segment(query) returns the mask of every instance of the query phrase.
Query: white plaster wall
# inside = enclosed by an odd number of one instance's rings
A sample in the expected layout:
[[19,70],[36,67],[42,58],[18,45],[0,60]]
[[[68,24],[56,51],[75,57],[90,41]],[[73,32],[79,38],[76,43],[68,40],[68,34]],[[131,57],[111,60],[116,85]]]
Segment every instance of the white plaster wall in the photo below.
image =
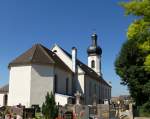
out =
[[4,94],[0,94],[0,107],[3,106],[3,102]]
[[111,87],[108,87],[106,84],[105,86],[105,99],[111,99]]
[[100,98],[102,101],[103,97],[103,92],[102,83],[100,83]]
[[66,90],[66,79],[68,79],[68,91],[68,95],[71,95],[73,90],[72,89],[72,73],[70,72],[68,72],[58,67],[55,67],[54,74],[57,75],[57,93],[64,94],[66,94],[67,93]]
[[88,66],[91,67],[91,61],[94,60],[95,62],[95,68],[92,69],[99,74],[100,76],[101,74],[101,70],[100,72],[101,68],[101,64],[99,63],[101,63],[100,59],[101,61],[100,56],[88,56]]
[[107,99],[107,91],[106,93],[107,89],[105,85],[104,86],[104,99]]
[[9,106],[18,105],[20,102],[23,106],[24,105],[27,107],[37,104],[40,106],[42,106],[43,102],[45,101],[45,97],[48,91],[49,92],[53,92],[54,86],[54,75],[57,74],[58,80],[58,92],[64,94],[66,94],[66,81],[67,77],[69,79],[68,86],[69,84],[68,91],[68,95],[71,95],[72,93],[72,74],[71,72],[63,71],[65,70],[58,67],[56,67],[43,65],[33,65],[29,66],[23,66],[11,67],[10,70],[9,92],[8,99],[8,104]]
[[31,66],[18,66],[14,67],[11,67],[10,70],[9,88],[8,102],[8,106],[18,105],[20,103],[25,106],[28,107],[30,106],[30,93],[31,77]]
[[[99,88],[100,84],[99,86],[99,81],[97,81],[88,76],[85,77],[85,81],[86,87],[85,85],[86,90],[85,88],[86,93],[85,94],[86,100],[86,104],[93,104],[93,98],[95,94],[97,99],[97,104],[99,100],[99,92],[100,94],[99,90],[100,92]],[[96,86],[96,94],[95,91],[95,84]],[[91,90],[91,94],[90,96],[90,92]]]
[[102,91],[101,89],[102,93],[102,100],[106,99],[105,98],[105,95],[104,97],[105,91],[103,83],[102,86]]
[[59,102],[59,105],[64,106],[67,104],[68,97],[60,94],[55,94],[55,101],[57,105]]
[[[73,71],[72,68],[72,59],[69,58],[64,52],[61,48],[58,47],[60,46],[55,45],[52,49],[52,51],[56,51],[55,50],[58,52],[54,52],[61,58],[59,59],[62,59],[65,64]],[[74,80],[74,85],[77,85],[75,87],[81,91],[81,93],[84,92],[82,93],[86,92],[84,90],[84,82],[83,84],[84,80],[83,76],[84,78],[84,76],[80,74],[84,74],[84,72],[78,65],[77,67],[77,71],[80,75],[78,77],[78,82],[77,80],[76,84]]]
[[112,90],[110,86],[109,88],[109,99],[111,99],[111,90]]
[[53,88],[54,72],[52,64],[51,66],[49,65],[50,66],[42,65],[32,65],[31,74],[31,90],[30,88],[31,93],[30,100],[30,106],[35,105],[43,106],[42,105],[45,100],[45,97],[48,91],[49,93],[53,92]]
[[91,101],[90,97],[91,95],[90,90],[91,86],[92,86],[90,81],[88,79],[86,75],[85,77],[85,103],[89,105],[90,103],[91,105]]
[[96,94],[98,100],[99,98],[99,89],[98,91],[99,87],[99,83],[100,82],[96,83]]
[[80,93],[84,94],[85,92],[84,88],[85,90],[85,84],[84,80],[85,82],[84,78],[85,80],[85,75],[83,74],[79,74],[78,77],[77,85],[77,89]]
[[[55,45],[52,49],[52,51],[56,51],[58,52],[54,52],[61,58],[59,59],[62,59],[65,64],[73,71],[72,68],[72,59],[71,59],[65,54],[61,48],[60,49],[58,45]],[[78,66],[78,70],[77,68],[78,72],[79,73],[84,73],[82,69]],[[78,53],[78,52],[77,51],[77,53]]]
[[107,99],[109,99],[108,94],[107,88],[108,89],[107,85],[103,85],[104,91],[104,100]]
[[[95,93],[95,84],[96,86],[96,94],[97,102],[98,104],[100,100],[103,101],[105,100],[103,99],[111,99],[111,88],[101,82],[95,80],[88,76],[86,76],[85,79],[85,92],[86,90],[85,94],[85,98],[86,104],[92,104],[93,102],[93,97]],[[91,90],[91,95],[89,95],[90,93]],[[91,89],[90,87],[91,84]]]

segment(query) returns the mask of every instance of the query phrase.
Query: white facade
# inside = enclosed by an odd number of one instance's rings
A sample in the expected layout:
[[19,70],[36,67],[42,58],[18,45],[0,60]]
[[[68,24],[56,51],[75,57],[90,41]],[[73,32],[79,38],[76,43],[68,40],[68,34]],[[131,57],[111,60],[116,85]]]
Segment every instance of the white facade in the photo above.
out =
[[30,96],[30,103],[29,103],[30,105],[28,106],[37,105],[42,106],[43,102],[44,100],[45,102],[45,97],[48,91],[49,93],[53,92],[54,84],[53,86],[54,78],[54,70],[53,66],[49,66],[37,65],[32,65],[31,70],[31,84],[30,88],[31,86],[30,91],[31,95]]
[[100,82],[97,81],[92,79],[91,77],[87,76],[86,77],[85,81],[86,83],[86,90],[84,91],[86,91],[85,95],[86,93],[85,99],[87,104],[93,104],[94,98],[96,98],[96,102],[99,103],[99,99],[103,97],[100,97],[100,92],[99,88],[100,86]]
[[[102,75],[101,72],[101,57],[98,55],[94,55],[92,56],[88,56],[88,66],[94,70],[95,72],[101,76]],[[94,64],[93,65],[95,65],[93,68],[92,66],[92,61]]]
[[[70,69],[71,70],[73,71],[72,66],[73,66],[72,61],[73,60],[69,58],[59,46],[55,44],[51,50],[57,54],[60,58],[60,59],[64,60],[63,61]],[[78,66],[77,67],[77,72],[81,74],[85,72]]]
[[[68,57],[62,49],[57,45],[55,45],[52,49],[52,51],[56,53],[61,59],[63,59],[64,62],[70,69],[71,70],[73,71],[73,68],[72,59]],[[77,79],[75,80],[74,78],[73,81],[72,81],[75,86],[76,90],[81,91],[79,92],[84,93],[84,72],[78,65],[77,68],[77,73],[81,75],[77,75]]]
[[9,90],[8,101],[8,105],[10,106],[17,105],[19,104],[24,105],[27,107],[29,107],[34,104],[38,104],[41,106],[43,102],[44,99],[45,101],[45,96],[47,92],[49,92],[53,91],[53,70],[52,68],[48,66],[32,65],[30,66],[23,66],[11,67],[10,72]]
[[55,96],[56,105],[57,104],[64,106],[68,103],[68,98],[72,96],[70,96],[64,95],[56,93]]
[[11,67],[10,70],[9,88],[8,103],[9,106],[18,105],[20,103],[28,107],[30,106],[30,97],[31,81],[31,66],[18,66],[16,67]]
[[[9,91],[8,105],[11,106],[21,104],[27,106],[25,107],[29,107],[33,105],[37,105],[42,106],[43,102],[45,101],[45,97],[48,91],[49,93],[54,91],[54,75],[57,75],[57,92],[61,94],[68,95],[72,95],[72,74],[71,72],[69,73],[58,67],[49,66],[43,65],[32,65],[30,66],[23,66],[11,67],[10,72],[10,79],[9,84],[10,82]],[[68,80],[68,85],[66,86],[66,80]],[[67,86],[67,90],[69,91],[66,91],[66,88]]]
[[[18,64],[16,63],[17,61],[13,64],[9,66],[10,72],[9,87],[8,102],[8,106],[12,106],[20,104],[30,108],[33,105],[38,105],[41,107],[45,99],[47,92],[51,92],[55,94],[56,103],[59,103],[60,105],[64,105],[68,103],[68,98],[74,98],[74,94],[78,91],[81,93],[82,97],[81,102],[84,104],[93,104],[94,99],[98,103],[104,101],[104,99],[110,99],[111,91],[111,87],[107,85],[108,84],[102,80],[97,74],[101,75],[101,71],[100,56],[95,55],[88,57],[88,67],[77,59],[77,53],[76,49],[72,49],[72,55],[66,53],[67,52],[57,45],[54,46],[51,51],[43,46],[39,45],[35,45],[35,46],[28,50],[25,54],[25,56],[20,58]],[[95,60],[95,66],[92,71],[91,67],[92,64],[90,63]],[[25,62],[34,57],[34,59],[27,63]],[[2,95],[0,95],[0,102],[2,99]],[[20,63],[22,59],[24,64]],[[72,60],[72,56],[74,56]],[[38,61],[43,60],[40,62]],[[1,106],[1,101],[0,104]]]
[[57,87],[56,93],[62,94],[65,95],[72,95],[72,89],[73,91],[72,87],[73,83],[72,82],[72,73],[70,72],[68,72],[58,67],[55,67],[55,72],[54,73],[57,77],[57,85],[56,89]]
[[4,94],[0,94],[0,106],[1,108],[4,104]]
[[[85,75],[85,72],[79,67],[81,66],[77,66],[77,78],[75,82],[76,86],[76,90],[77,90],[83,95],[84,101],[83,103],[86,104],[92,104],[93,102],[94,95],[96,95],[96,99],[97,103],[102,102],[105,100],[103,99],[108,99],[108,98],[110,99],[111,98],[107,96],[111,96],[107,94],[109,93],[106,93],[106,89],[104,88],[108,87],[106,84],[105,86],[102,82],[101,83],[99,78],[99,81],[87,75]],[[52,48],[52,52],[53,50],[62,60],[63,58],[64,63],[73,71],[72,66],[72,59],[66,55],[64,51],[57,45],[56,45]],[[96,68],[92,70],[96,71],[96,72],[101,74],[100,67],[101,67],[100,60],[100,56],[92,56],[88,57],[88,64],[90,68],[91,66],[91,61],[94,60],[96,64],[95,63]],[[109,91],[111,92],[111,88],[109,86]],[[104,91],[105,89],[105,93]]]
[[77,89],[80,93],[84,94],[85,92],[85,75],[83,74],[78,74],[78,80],[77,85]]

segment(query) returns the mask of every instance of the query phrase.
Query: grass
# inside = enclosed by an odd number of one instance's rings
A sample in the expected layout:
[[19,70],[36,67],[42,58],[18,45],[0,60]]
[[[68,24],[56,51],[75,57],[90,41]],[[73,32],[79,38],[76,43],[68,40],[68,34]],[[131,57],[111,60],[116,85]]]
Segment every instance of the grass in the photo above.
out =
[[145,112],[143,108],[142,107],[139,111],[139,116],[142,117],[150,117],[150,112]]

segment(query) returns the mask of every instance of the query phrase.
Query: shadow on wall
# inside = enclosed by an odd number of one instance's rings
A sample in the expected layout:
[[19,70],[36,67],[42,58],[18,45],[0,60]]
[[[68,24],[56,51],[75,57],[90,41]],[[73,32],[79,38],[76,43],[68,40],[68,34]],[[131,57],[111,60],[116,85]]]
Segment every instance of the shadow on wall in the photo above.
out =
[[35,72],[36,75],[36,73],[42,77],[47,77],[52,76],[53,68],[52,70],[51,66],[45,66],[37,65],[33,65],[32,68],[32,72]]

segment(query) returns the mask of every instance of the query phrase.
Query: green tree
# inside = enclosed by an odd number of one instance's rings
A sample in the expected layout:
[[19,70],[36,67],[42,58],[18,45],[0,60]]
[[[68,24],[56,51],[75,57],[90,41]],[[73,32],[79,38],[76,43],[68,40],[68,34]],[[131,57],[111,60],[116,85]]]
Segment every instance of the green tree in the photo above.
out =
[[145,53],[145,60],[143,66],[145,66],[145,69],[149,71],[150,71],[150,0],[130,0],[130,2],[122,3],[120,4],[125,8],[126,12],[126,15],[132,15],[136,16],[136,18],[134,22],[129,26],[127,34],[128,40],[131,40],[136,39],[136,41],[138,44],[138,48],[141,49],[142,53]]
[[145,103],[150,103],[150,98],[149,100],[150,94],[150,45],[150,0],[130,0],[129,2],[125,2],[121,3],[121,6],[125,8],[126,14],[126,15],[130,15],[134,16],[135,19],[130,25],[127,32],[127,38],[128,40],[124,43],[118,56],[116,59],[115,64],[116,73],[120,76],[122,83],[120,84],[127,85],[131,95],[136,102],[137,105],[142,105]]
[[56,104],[54,96],[52,93],[50,95],[48,92],[45,98],[45,101],[42,106],[42,114],[43,114],[45,119],[55,119],[57,117],[58,113],[58,106]]

